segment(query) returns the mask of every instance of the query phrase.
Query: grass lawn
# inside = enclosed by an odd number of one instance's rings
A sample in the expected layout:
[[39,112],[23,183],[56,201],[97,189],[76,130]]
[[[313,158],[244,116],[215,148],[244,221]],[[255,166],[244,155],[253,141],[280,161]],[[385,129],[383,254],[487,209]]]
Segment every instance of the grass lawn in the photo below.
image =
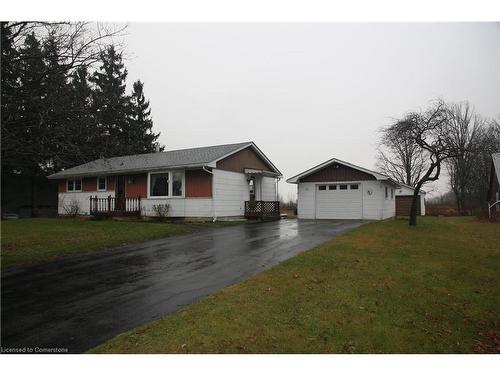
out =
[[120,335],[96,348],[91,352],[126,353],[449,353],[494,352],[500,350],[500,225],[490,223],[481,223],[472,218],[443,218],[428,217],[420,219],[417,228],[410,228],[404,220],[370,223],[243,282],[223,290],[160,320]]
[[98,221],[64,218],[38,218],[1,221],[1,265],[3,269],[14,266],[31,264],[73,254],[87,252],[123,244],[168,236],[185,232],[184,226],[177,224],[171,224],[163,223],[102,220]]

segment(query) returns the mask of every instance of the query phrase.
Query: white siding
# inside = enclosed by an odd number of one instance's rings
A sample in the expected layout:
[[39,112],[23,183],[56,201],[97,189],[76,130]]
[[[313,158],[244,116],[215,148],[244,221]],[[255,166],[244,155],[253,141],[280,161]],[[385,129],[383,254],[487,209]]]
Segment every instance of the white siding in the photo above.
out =
[[[391,197],[391,189],[395,188],[389,184],[383,183],[381,183],[383,189],[382,212],[382,219],[385,219],[390,218],[395,216],[395,190]],[[388,195],[386,199],[385,197],[385,188],[387,188]]]
[[208,218],[213,216],[212,211],[212,198],[149,198],[141,200],[142,215],[149,216],[156,216],[152,206],[162,204],[169,204],[170,206],[169,217],[201,217]]
[[244,216],[244,202],[249,200],[249,188],[246,175],[243,173],[232,172],[215,169],[213,171],[213,195],[215,210],[215,215],[218,217],[235,216]]
[[80,209],[80,214],[89,215],[90,205],[90,196],[96,196],[96,194],[98,198],[106,198],[109,196],[114,197],[114,192],[63,192],[58,194],[58,215],[68,215],[67,210],[72,203],[75,202],[79,205]]
[[362,181],[363,199],[363,218],[369,220],[381,220],[383,217],[382,208],[385,192],[383,188],[383,184],[379,181],[372,180],[374,181]]
[[261,181],[262,185],[262,196],[261,200],[266,201],[275,201],[276,199],[276,186],[275,179],[272,177],[264,176]]
[[298,204],[297,208],[298,214],[298,218],[303,219],[315,219],[315,183],[298,183]]

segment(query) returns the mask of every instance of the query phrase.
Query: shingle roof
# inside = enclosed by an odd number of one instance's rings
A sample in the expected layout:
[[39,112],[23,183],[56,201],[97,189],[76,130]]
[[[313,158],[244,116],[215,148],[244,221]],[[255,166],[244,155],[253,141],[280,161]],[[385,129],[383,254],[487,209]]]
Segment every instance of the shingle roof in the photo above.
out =
[[495,171],[499,184],[500,182],[500,153],[494,153],[493,155],[492,153],[492,158]]
[[168,151],[155,153],[131,155],[102,159],[100,159],[58,172],[47,177],[53,179],[91,175],[115,174],[120,173],[178,167],[200,167],[206,165],[247,146],[252,145],[256,147],[253,142],[244,142],[242,143],[228,144],[195,148]]

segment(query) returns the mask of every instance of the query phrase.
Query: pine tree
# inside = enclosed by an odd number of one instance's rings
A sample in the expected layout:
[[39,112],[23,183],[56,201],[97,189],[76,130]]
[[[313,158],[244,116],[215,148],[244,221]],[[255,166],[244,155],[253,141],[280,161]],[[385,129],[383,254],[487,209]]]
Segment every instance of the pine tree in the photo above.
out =
[[2,144],[1,150],[2,168],[2,179],[8,173],[12,172],[15,168],[16,160],[16,141],[21,133],[19,127],[15,125],[18,123],[20,110],[18,92],[19,88],[18,75],[15,66],[15,61],[17,53],[11,42],[11,31],[6,22],[1,22],[0,27],[1,65],[0,63],[1,87],[1,122]]
[[68,82],[67,73],[63,66],[63,62],[60,61],[61,54],[61,49],[57,39],[52,33],[45,42],[43,46],[43,54],[45,62],[45,66],[49,74],[45,74],[42,79],[46,90],[42,103],[42,124],[44,132],[43,136],[40,140],[46,160],[41,160],[42,167],[48,172],[54,172],[72,165],[74,148],[71,146],[74,144],[75,136],[74,128],[75,124],[71,119],[69,115],[71,104],[70,86]]
[[87,67],[83,66],[76,69],[72,74],[70,78],[70,97],[71,103],[69,115],[73,124],[72,129],[74,133],[74,142],[72,151],[68,163],[72,166],[88,162],[96,159],[100,157],[101,151],[95,146],[99,144],[95,115],[92,110],[92,102],[93,90],[89,82],[89,76]]
[[21,60],[19,64],[19,88],[17,91],[17,98],[19,105],[19,111],[18,116],[14,125],[15,129],[16,137],[11,139],[12,143],[10,144],[11,150],[10,156],[16,160],[15,167],[17,172],[32,175],[44,175],[41,166],[47,157],[42,141],[45,137],[45,131],[43,113],[44,113],[43,102],[47,92],[42,78],[46,68],[43,58],[43,54],[41,45],[34,32],[26,37],[24,45],[20,52],[22,54],[31,58]]
[[94,83],[95,87],[92,99],[93,103],[92,109],[95,114],[96,118],[97,133],[98,139],[96,144],[97,148],[101,153],[101,157],[119,156],[129,154],[132,139],[129,135],[129,108],[130,98],[125,94],[126,86],[125,82],[127,75],[127,71],[124,66],[121,53],[117,53],[114,46],[110,46],[106,51],[101,54],[102,66],[91,76],[91,82]]
[[151,116],[151,110],[149,107],[149,101],[146,100],[144,94],[144,84],[138,79],[133,85],[133,90],[131,98],[130,114],[131,132],[134,136],[134,153],[149,153],[164,149],[160,148],[158,142],[156,142],[160,134],[152,132],[153,122]]

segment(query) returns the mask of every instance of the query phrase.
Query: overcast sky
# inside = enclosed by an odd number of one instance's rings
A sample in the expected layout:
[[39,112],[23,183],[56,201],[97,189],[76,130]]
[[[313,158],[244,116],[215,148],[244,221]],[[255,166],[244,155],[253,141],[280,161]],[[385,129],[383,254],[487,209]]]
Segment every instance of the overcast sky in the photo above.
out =
[[[296,192],[296,186],[288,184],[283,180],[333,157],[372,169],[375,165],[377,130],[408,111],[422,109],[434,98],[440,97],[448,101],[469,100],[480,114],[492,117],[500,114],[500,24],[482,23],[452,24],[381,24],[219,23],[130,23],[125,39],[129,85],[139,77],[145,84],[145,94],[150,100],[155,130],[161,132],[160,142],[166,145],[166,150],[253,140],[284,174],[279,189],[285,197]],[[437,185],[438,193],[446,191],[446,182],[442,179]]]

